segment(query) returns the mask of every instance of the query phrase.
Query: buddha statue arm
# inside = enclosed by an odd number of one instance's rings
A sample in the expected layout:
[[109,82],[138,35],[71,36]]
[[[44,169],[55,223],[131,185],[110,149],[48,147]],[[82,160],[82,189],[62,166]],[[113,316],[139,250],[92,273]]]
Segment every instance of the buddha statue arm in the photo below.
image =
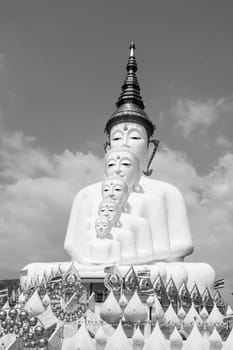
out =
[[[164,187],[166,184],[162,182],[157,180],[153,180],[146,178],[143,175],[140,182],[142,189],[142,194],[138,193],[132,194],[129,200],[132,198],[131,206],[133,206],[135,214],[136,214],[146,219],[150,225],[152,236],[152,242],[154,250],[154,256],[155,260],[164,260],[171,256],[170,241],[168,225],[167,214],[165,199],[165,191]],[[137,205],[137,211],[134,209]],[[134,205],[133,200],[136,203]]]
[[165,211],[165,206],[163,196],[158,196],[155,198],[160,200],[150,200],[150,206],[147,208],[153,208],[153,210],[148,210],[146,215],[149,219],[150,224],[152,233],[152,239],[154,252],[154,256],[156,260],[163,260],[167,258],[167,257],[171,255],[171,250],[169,232],[167,218]]
[[84,206],[85,198],[85,193],[81,190],[76,196],[73,202],[70,216],[66,235],[64,244],[64,248],[70,257],[71,256],[73,255],[74,247],[76,247],[80,245],[82,240],[80,233],[81,226],[86,217],[85,212],[85,204]]
[[121,259],[122,259],[120,263],[121,264],[126,264],[131,262],[132,261],[136,260],[137,254],[136,250],[135,239],[133,233],[129,230],[125,228],[113,228],[113,231],[112,229],[114,240],[118,241],[120,245]]
[[74,244],[70,253],[72,260],[80,262],[84,261],[83,257],[88,256],[90,256],[85,253],[86,248],[87,250],[88,245],[92,240],[96,238],[96,233],[94,228],[95,218],[91,217],[91,218],[85,220],[85,221],[79,229],[79,242],[77,245],[77,239]]
[[171,258],[183,258],[188,255],[192,253],[193,249],[193,243],[188,220],[186,208],[183,196],[176,188],[171,185],[170,184],[166,192],[166,204],[168,224],[169,233],[171,249]]
[[130,230],[134,233],[133,238],[135,242],[136,247],[137,255],[140,261],[144,259],[146,261],[147,259],[151,260],[152,257],[154,257],[153,241],[152,236],[150,225],[146,219],[145,218],[132,216],[131,221],[131,225]]

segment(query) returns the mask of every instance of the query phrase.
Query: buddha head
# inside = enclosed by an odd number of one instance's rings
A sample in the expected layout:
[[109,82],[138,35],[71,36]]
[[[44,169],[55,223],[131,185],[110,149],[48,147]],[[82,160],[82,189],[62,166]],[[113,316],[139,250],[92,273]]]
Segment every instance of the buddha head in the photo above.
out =
[[126,182],[122,179],[120,177],[114,176],[110,176],[105,179],[102,185],[102,195],[103,199],[109,199],[117,203],[118,206],[122,208],[126,201],[128,196],[128,186]]
[[104,199],[100,204],[98,212],[100,218],[101,217],[105,217],[109,220],[112,225],[117,224],[117,222],[121,213],[119,208],[116,202],[113,202],[113,201],[109,199]]
[[124,147],[132,152],[138,157],[141,171],[147,168],[149,172],[145,171],[144,174],[148,175],[152,174],[148,169],[152,161],[158,146],[158,140],[150,140],[147,130],[144,126],[138,123],[134,122],[125,122],[123,123],[114,124],[110,131],[109,140],[109,145],[110,149],[114,150],[115,148]]
[[95,229],[97,234],[97,238],[103,239],[106,238],[110,238],[111,236],[111,230],[112,226],[110,220],[105,216],[100,216],[96,219],[95,224]]
[[118,148],[109,150],[105,157],[105,176],[107,177],[112,176],[116,176],[120,178],[125,181],[128,186],[129,190],[135,189],[135,187],[138,183],[139,179],[141,175],[139,160],[131,151],[123,147]]

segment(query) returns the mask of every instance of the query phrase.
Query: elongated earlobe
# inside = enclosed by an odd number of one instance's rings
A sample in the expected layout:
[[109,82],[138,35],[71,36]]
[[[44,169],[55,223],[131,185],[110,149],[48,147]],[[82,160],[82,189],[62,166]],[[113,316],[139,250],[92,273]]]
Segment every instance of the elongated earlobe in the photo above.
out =
[[128,202],[126,201],[123,206],[122,208],[122,212],[127,213],[131,212],[130,211],[130,207]]
[[108,141],[106,141],[103,145],[104,150],[105,154],[110,150],[110,142]]
[[157,150],[159,143],[159,141],[157,140],[149,140],[149,143],[148,148],[151,143],[152,145],[152,149],[150,158],[149,158],[147,166],[146,171],[143,171],[143,174],[147,176],[151,176],[151,175],[153,171],[153,169],[150,169],[150,166]]
[[120,220],[117,220],[115,224],[116,227],[120,228],[122,226]]

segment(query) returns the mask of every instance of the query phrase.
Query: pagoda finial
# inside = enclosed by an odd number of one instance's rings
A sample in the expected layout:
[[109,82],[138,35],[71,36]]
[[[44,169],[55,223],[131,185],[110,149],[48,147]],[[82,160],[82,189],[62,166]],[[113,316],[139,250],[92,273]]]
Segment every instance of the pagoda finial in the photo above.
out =
[[135,45],[133,41],[132,41],[130,45],[130,53],[129,57],[135,57]]
[[135,45],[133,42],[130,44],[129,51],[129,56],[126,68],[127,72],[127,75],[122,86],[122,91],[120,96],[116,104],[118,108],[119,107],[123,104],[130,102],[135,104],[141,108],[142,110],[144,109],[144,105],[140,92],[140,88],[136,74],[137,70],[137,64],[135,56]]
[[133,122],[138,123],[144,126],[147,130],[148,138],[152,137],[155,127],[147,115],[144,110],[144,104],[141,96],[139,83],[136,75],[137,69],[137,64],[135,56],[135,45],[132,41],[129,48],[129,56],[128,61],[126,67],[127,74],[125,78],[124,82],[121,88],[121,93],[116,103],[117,109],[112,115],[108,121],[105,128],[105,132],[110,136],[110,131],[113,126],[118,123],[125,122]]

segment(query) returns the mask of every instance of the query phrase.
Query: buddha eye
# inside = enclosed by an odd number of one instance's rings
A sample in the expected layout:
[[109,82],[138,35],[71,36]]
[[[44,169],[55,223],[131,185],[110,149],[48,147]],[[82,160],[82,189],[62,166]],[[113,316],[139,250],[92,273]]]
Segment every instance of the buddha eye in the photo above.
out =
[[111,162],[107,164],[109,168],[110,167],[112,167],[116,164],[112,162]]
[[131,138],[129,139],[136,140],[141,140],[142,138],[142,136],[138,132],[134,130],[134,131],[131,132],[129,136]]
[[122,164],[127,167],[130,167],[131,165],[131,163],[125,162],[122,163]]
[[115,188],[115,191],[119,192],[123,190],[120,188]]
[[120,137],[115,137],[111,140],[116,141],[117,141],[123,138]]
[[113,140],[111,141],[116,141],[121,140],[123,136],[122,137],[121,133],[118,132],[114,134],[111,139]]

